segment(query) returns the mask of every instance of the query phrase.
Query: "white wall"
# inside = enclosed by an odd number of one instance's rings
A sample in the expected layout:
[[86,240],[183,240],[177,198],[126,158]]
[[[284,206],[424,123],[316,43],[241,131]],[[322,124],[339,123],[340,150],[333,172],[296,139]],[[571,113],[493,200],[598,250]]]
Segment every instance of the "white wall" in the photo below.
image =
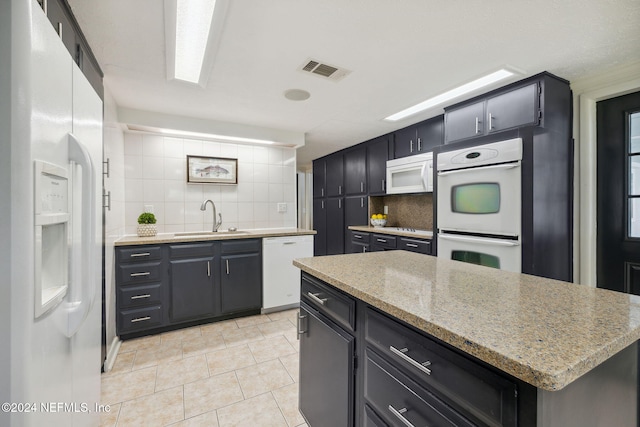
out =
[[[204,200],[211,199],[216,205],[218,213],[222,213],[223,221],[221,228],[236,227],[243,229],[296,227],[296,156],[295,149],[269,146],[256,146],[177,138],[148,134],[126,132],[124,137],[125,215],[125,230],[127,234],[136,234],[137,216],[144,211],[146,205],[152,205],[156,216],[159,233],[210,230],[213,222],[211,207],[202,213],[200,206]],[[238,185],[186,184],[186,155],[218,156],[238,159]],[[287,203],[287,213],[277,213],[277,203]]]
[[109,90],[105,86],[104,101],[104,160],[109,160],[109,176],[104,175],[104,190],[111,193],[110,209],[105,211],[105,297],[106,317],[107,369],[115,360],[115,354],[111,354],[116,334],[115,301],[115,263],[114,242],[125,234],[124,191],[124,134],[118,122],[117,106]]

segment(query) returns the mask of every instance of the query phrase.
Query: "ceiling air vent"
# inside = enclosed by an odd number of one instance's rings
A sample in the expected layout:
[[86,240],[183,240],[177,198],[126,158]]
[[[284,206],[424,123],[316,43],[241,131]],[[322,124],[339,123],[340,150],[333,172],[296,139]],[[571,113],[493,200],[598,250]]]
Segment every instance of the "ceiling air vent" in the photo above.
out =
[[303,63],[299,70],[317,75],[318,76],[326,78],[330,80],[336,81],[340,80],[349,74],[351,71],[345,69],[322,63],[316,60],[309,59]]

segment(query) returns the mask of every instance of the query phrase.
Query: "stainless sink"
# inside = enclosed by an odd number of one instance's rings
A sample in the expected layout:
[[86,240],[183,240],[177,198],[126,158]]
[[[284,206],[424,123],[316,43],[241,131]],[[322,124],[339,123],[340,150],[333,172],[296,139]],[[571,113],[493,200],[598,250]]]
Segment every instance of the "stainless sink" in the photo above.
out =
[[216,232],[208,231],[183,232],[174,233],[174,238],[185,237],[193,237],[200,236],[204,237],[221,236],[227,236],[242,235],[249,234],[249,231],[238,230],[232,231],[224,230],[220,230]]

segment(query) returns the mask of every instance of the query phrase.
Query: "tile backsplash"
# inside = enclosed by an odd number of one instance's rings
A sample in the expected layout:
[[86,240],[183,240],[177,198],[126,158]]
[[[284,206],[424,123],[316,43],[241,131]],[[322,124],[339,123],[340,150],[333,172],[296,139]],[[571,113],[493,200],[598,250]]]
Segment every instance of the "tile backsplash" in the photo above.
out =
[[[294,148],[243,145],[125,132],[124,143],[125,191],[125,233],[136,234],[137,218],[147,205],[151,205],[157,218],[158,232],[173,232],[211,230],[213,221],[211,206],[204,212],[199,209],[204,200],[211,199],[224,220],[220,229],[235,227],[240,229],[296,227],[296,153]],[[187,155],[238,158],[238,185],[186,183],[186,159]],[[286,212],[278,212],[277,203],[286,203]]]
[[423,230],[433,230],[433,193],[426,193],[424,194],[398,195],[388,195],[384,196],[370,197],[369,211],[369,215],[376,213],[383,213],[384,206],[388,206],[389,210],[387,226],[392,226],[412,228]]

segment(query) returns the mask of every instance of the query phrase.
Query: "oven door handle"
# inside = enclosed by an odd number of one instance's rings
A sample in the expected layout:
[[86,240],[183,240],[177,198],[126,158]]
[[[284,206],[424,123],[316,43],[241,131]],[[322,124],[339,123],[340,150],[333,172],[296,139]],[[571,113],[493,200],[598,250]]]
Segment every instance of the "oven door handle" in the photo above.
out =
[[490,239],[486,239],[474,237],[456,236],[446,235],[440,234],[437,236],[441,239],[459,242],[479,243],[497,246],[501,246],[510,247],[518,246],[521,244],[517,241],[508,240]]
[[442,171],[438,171],[438,176],[443,176],[455,174],[460,173],[464,173],[477,171],[481,170],[502,169],[510,169],[522,166],[519,161],[515,163],[494,165],[487,166],[483,166],[472,168],[457,169],[453,170]]

